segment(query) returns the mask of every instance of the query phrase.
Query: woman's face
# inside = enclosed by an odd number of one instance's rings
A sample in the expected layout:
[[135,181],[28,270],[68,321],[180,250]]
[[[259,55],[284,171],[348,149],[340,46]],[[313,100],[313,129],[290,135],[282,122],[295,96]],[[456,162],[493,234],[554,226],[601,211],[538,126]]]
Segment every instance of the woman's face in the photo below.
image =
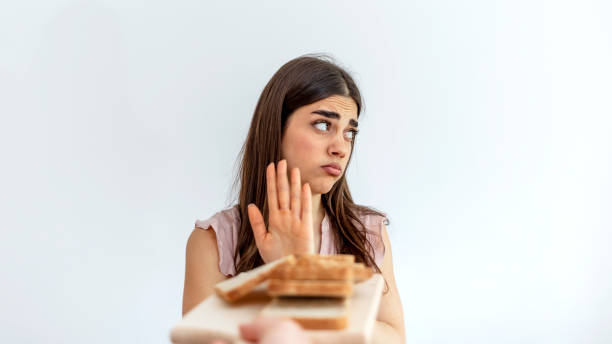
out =
[[[281,144],[281,157],[287,160],[288,172],[295,167],[299,167],[302,184],[309,182],[313,194],[324,194],[330,191],[336,181],[340,179],[344,173],[351,154],[351,142],[354,138],[357,130],[357,106],[352,98],[343,96],[332,96],[311,104],[298,108],[287,119],[286,128]],[[329,164],[337,164],[340,170],[325,166]]]

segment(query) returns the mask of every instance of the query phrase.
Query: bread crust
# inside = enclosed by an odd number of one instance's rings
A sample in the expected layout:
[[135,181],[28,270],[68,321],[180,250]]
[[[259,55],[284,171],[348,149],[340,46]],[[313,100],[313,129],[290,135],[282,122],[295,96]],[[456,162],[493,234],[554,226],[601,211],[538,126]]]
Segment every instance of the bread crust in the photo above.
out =
[[321,330],[324,329],[343,329],[347,327],[348,323],[348,314],[340,317],[326,318],[317,319],[311,318],[312,319],[302,318],[296,318],[292,317],[291,319],[297,322],[301,326],[305,329]]
[[373,276],[373,272],[371,268],[364,265],[366,264],[362,263],[355,263],[354,262],[352,272],[353,270],[353,278],[355,282],[361,282],[366,280],[372,277]]
[[272,296],[298,296],[321,297],[351,297],[353,289],[352,286],[352,281],[346,280],[347,281],[302,280],[290,280],[270,279],[267,286],[268,294]]
[[[268,279],[275,270],[285,264],[295,264],[295,258],[292,254],[288,256],[284,257],[279,261],[272,262],[261,266],[251,271],[242,273],[228,280],[218,283],[215,287],[215,291],[220,297],[229,302],[233,302],[241,298],[247,294],[258,285]],[[231,288],[226,288],[226,284],[241,278],[245,280],[238,286]],[[274,265],[271,268],[268,264]]]
[[263,274],[252,279],[247,281],[239,287],[225,291],[219,288],[220,287],[215,287],[215,292],[221,297],[225,300],[229,302],[233,302],[241,298],[246,295],[258,285],[263,282],[268,278],[268,274]]
[[354,255],[348,254],[321,255],[321,254],[300,254],[295,256],[298,264],[302,263],[315,262],[315,263],[322,262],[333,262],[343,264],[351,264],[355,262],[355,258]]
[[270,277],[274,279],[295,280],[336,280],[353,281],[353,268],[352,266],[329,264],[314,264],[305,266],[285,264],[274,270]]
[[[291,319],[298,323],[305,329],[345,329],[348,325],[350,299],[313,299],[301,297],[295,298],[275,298],[262,312],[263,315]],[[322,309],[328,312],[335,313],[325,316],[316,311],[314,314],[308,314],[312,309]],[[297,307],[301,311],[294,311]]]
[[363,263],[355,263],[353,255],[334,255],[330,256],[312,255],[301,255],[296,257],[295,261],[286,263],[274,270],[270,277],[274,279],[299,280],[351,280],[355,282],[362,282],[372,277],[373,271]]

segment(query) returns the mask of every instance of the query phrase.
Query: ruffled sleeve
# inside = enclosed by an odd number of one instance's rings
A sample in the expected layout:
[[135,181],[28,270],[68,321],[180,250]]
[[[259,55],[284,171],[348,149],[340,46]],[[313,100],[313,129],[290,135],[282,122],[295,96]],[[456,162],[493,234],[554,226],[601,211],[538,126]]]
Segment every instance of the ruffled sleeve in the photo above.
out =
[[383,213],[383,216],[371,214],[366,215],[361,218],[367,230],[366,237],[371,244],[374,251],[373,254],[376,265],[380,268],[383,261],[386,249],[384,243],[383,239],[382,234],[383,225],[389,225],[389,221],[386,214]]
[[236,273],[234,261],[234,254],[237,242],[238,233],[240,222],[239,211],[235,206],[218,212],[206,220],[196,220],[195,227],[205,230],[211,228],[215,231],[219,257],[219,268],[220,272],[227,276],[234,276]]

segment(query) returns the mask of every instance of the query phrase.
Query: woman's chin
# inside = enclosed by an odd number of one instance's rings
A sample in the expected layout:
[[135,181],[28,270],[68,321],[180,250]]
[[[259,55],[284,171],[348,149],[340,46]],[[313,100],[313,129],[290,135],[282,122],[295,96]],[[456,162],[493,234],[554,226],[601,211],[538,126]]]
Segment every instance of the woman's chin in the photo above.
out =
[[311,185],[311,191],[312,195],[319,194],[326,194],[331,190],[334,185],[334,183],[322,183],[315,185]]

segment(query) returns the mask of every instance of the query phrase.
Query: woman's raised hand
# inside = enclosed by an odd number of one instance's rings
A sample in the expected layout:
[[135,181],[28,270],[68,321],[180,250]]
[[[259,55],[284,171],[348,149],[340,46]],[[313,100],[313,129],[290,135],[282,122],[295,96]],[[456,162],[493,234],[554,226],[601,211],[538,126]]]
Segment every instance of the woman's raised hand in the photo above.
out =
[[287,176],[287,160],[280,160],[276,170],[274,163],[269,164],[266,171],[267,189],[267,197],[269,208],[269,218],[268,229],[266,229],[262,213],[256,205],[250,204],[248,208],[248,214],[257,247],[262,258],[267,263],[290,254],[305,254],[314,252],[311,190],[308,183],[301,185],[299,168],[291,169],[291,184],[289,184]]

